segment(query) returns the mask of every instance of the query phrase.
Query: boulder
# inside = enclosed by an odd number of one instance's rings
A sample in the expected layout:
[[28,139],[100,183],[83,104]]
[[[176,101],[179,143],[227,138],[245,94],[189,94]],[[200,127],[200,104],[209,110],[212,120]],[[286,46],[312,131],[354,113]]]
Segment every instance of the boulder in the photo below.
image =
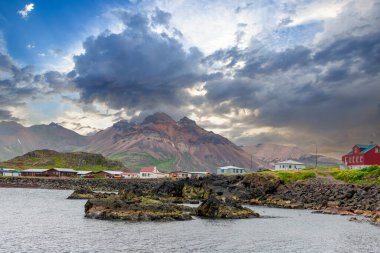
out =
[[224,219],[236,219],[249,218],[258,217],[260,215],[250,209],[242,207],[239,203],[232,199],[228,198],[224,199],[225,198],[219,198],[213,195],[208,198],[208,199],[204,200],[200,206],[196,210],[197,216],[209,218]]

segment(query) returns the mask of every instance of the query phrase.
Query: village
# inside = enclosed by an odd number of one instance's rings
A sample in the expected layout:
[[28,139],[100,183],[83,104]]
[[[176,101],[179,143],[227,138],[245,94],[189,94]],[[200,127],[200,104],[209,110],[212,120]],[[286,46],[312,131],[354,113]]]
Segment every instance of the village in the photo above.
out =
[[[103,178],[126,179],[146,179],[169,178],[175,179],[192,178],[199,178],[208,176],[214,173],[207,171],[179,171],[163,172],[155,167],[144,167],[139,170],[139,172],[125,171],[110,170],[92,171],[88,170],[84,171],[78,171],[71,168],[52,168],[48,169],[44,168],[30,168],[23,170],[19,170],[7,168],[0,168],[0,176],[21,177],[48,177],[65,178],[69,177],[88,178]],[[364,144],[357,144],[346,154],[342,156],[342,164],[340,165],[340,169],[359,169],[374,165],[380,165],[380,147],[376,144],[362,145]],[[305,164],[294,160],[287,160],[276,163],[271,170],[276,171],[283,171],[302,170],[306,169]],[[234,175],[248,173],[247,169],[230,165],[216,168],[216,175]]]

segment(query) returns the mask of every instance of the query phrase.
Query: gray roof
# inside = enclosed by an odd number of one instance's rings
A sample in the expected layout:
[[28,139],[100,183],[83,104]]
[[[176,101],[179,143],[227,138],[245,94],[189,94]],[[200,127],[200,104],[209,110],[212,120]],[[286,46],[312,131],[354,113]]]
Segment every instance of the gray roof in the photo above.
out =
[[74,173],[78,172],[70,168],[53,168],[53,169],[58,171],[61,172],[76,172]]
[[116,175],[120,175],[124,172],[122,171],[108,171],[104,170],[103,172],[105,172],[109,174]]
[[222,167],[220,167],[218,168],[222,170],[235,169],[243,169],[244,171],[244,168],[242,168],[234,166],[226,166]]
[[32,169],[28,169],[21,171],[22,173],[27,172],[35,172],[40,173],[45,172],[49,169],[40,169],[30,168]]
[[292,160],[286,160],[288,161],[279,162],[275,164],[284,164],[299,165],[304,165],[304,163],[302,163]]
[[78,175],[85,175],[93,172],[91,171],[76,171]]

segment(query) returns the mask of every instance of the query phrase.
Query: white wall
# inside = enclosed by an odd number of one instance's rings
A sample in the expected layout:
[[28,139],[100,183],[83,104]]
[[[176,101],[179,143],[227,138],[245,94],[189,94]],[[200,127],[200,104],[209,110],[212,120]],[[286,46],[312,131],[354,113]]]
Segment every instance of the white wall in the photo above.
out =
[[275,170],[300,170],[305,169],[305,165],[301,165],[287,164],[276,164],[275,166]]

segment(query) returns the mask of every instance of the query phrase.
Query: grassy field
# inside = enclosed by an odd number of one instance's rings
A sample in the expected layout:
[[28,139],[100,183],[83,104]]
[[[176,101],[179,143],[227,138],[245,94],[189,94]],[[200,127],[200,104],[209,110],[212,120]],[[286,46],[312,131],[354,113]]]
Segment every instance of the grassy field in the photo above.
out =
[[288,183],[292,182],[303,181],[309,179],[314,178],[317,176],[315,172],[309,171],[268,171],[264,172],[260,172],[264,174],[269,174],[279,178],[283,183]]
[[259,172],[262,173],[269,174],[277,177],[284,183],[288,183],[292,182],[303,181],[314,178],[321,177],[327,178],[331,178],[331,180],[335,180],[347,183],[362,184],[380,184],[380,167],[376,165],[361,169],[342,170],[334,167],[326,168],[313,168],[307,169],[300,171],[271,171]]
[[349,183],[368,184],[380,184],[380,167],[376,165],[357,170],[335,170],[330,172],[330,173],[335,179]]

